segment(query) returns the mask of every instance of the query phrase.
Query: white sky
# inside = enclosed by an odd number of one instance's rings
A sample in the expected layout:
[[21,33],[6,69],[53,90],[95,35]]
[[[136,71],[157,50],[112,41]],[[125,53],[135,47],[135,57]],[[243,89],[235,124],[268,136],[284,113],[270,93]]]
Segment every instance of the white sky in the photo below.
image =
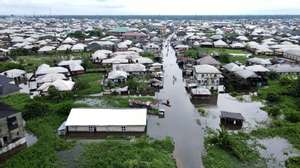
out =
[[150,15],[224,15],[247,14],[300,14],[300,0],[0,0],[0,14],[24,14],[28,15],[37,14],[45,14],[60,15],[64,14],[91,15],[120,15],[124,14],[133,15],[139,15],[143,14]]

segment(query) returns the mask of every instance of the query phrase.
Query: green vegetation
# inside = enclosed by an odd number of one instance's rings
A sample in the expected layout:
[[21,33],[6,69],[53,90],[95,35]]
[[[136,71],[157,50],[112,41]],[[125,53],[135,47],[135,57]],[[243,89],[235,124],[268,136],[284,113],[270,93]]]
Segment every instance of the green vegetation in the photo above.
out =
[[273,121],[270,128],[261,128],[252,132],[252,135],[262,138],[267,137],[274,137],[279,136],[287,139],[295,148],[300,149],[300,140],[299,142],[300,134],[300,77],[296,80],[289,77],[285,77],[275,81],[269,81],[269,87],[261,88],[258,92],[258,96],[254,99],[264,100],[266,105],[263,109],[269,113],[273,117]]
[[248,59],[246,55],[250,54],[247,51],[234,49],[213,48],[192,48],[186,51],[185,51],[184,55],[192,58],[197,59],[207,55],[215,56],[220,62],[225,64],[226,63],[235,62],[237,61],[241,63],[245,64],[247,59]]
[[122,108],[128,108],[129,104],[129,100],[132,99],[144,101],[152,101],[154,100],[153,97],[143,97],[127,96],[106,96],[102,98],[103,102],[103,104],[104,104],[109,107]]
[[53,66],[63,60],[78,59],[82,59],[89,58],[89,57],[91,53],[89,52],[69,53],[71,52],[52,52],[54,53],[45,54],[41,54],[33,53],[29,55],[27,55],[21,54],[14,57],[15,61],[24,67],[21,69],[23,69],[30,72],[34,71],[39,65],[44,64],[48,64],[52,66]]
[[86,38],[93,37],[101,37],[99,38],[103,37],[103,33],[101,29],[96,29],[89,31],[85,32],[81,31],[76,31],[68,34],[68,38],[69,37],[80,39],[82,40]]
[[103,90],[101,83],[101,81],[103,78],[103,74],[99,73],[87,73],[78,76],[74,78],[75,84],[75,93],[80,96],[84,96],[85,95],[101,93]]
[[300,157],[299,156],[297,157],[293,157],[289,158],[286,162],[286,167],[289,168],[299,168],[300,162]]
[[21,64],[13,62],[1,62],[0,67],[0,72],[6,71],[12,69],[25,69],[25,67]]
[[143,167],[148,168],[176,168],[175,162],[172,157],[172,153],[174,148],[172,141],[168,139],[161,141],[151,140],[147,138],[140,138],[133,142],[125,141],[106,141],[102,143],[96,143],[88,144],[84,146],[84,150],[79,160],[79,164],[81,168],[101,167],[108,168],[110,167],[127,168]]
[[[16,168],[20,167],[25,168],[38,168],[42,166],[51,168],[56,167],[61,167],[61,164],[58,159],[56,153],[57,151],[69,149],[73,146],[74,142],[68,142],[63,139],[59,138],[56,134],[56,130],[59,126],[66,118],[66,112],[63,111],[68,111],[66,104],[73,102],[70,100],[63,101],[57,100],[55,103],[47,99],[49,98],[35,99],[31,100],[28,95],[18,94],[16,95],[11,95],[1,98],[1,102],[2,101],[8,104],[23,113],[24,116],[28,119],[26,122],[26,129],[28,130],[38,137],[38,142],[32,146],[23,150],[7,161],[4,166],[8,168]],[[44,106],[39,106],[42,104]]]
[[141,53],[142,58],[143,57],[146,57],[151,59],[154,60],[155,59],[155,55],[151,52],[145,52]]
[[210,168],[238,168],[242,167],[249,168],[255,168],[255,167],[259,168],[266,167],[265,161],[260,158],[258,152],[256,151],[254,146],[251,146],[245,142],[251,138],[247,135],[242,133],[234,133],[230,134],[223,129],[217,133],[210,133],[209,136],[205,139],[205,143],[207,154],[203,159],[205,167]]
[[200,112],[202,116],[208,115],[207,114],[207,112],[204,108],[200,107],[198,109],[199,114]]

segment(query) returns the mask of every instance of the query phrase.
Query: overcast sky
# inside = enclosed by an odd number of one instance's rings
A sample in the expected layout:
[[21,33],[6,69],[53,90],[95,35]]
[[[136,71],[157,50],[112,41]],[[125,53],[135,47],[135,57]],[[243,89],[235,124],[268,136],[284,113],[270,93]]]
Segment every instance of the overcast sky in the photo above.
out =
[[51,14],[54,15],[73,15],[71,14],[80,15],[143,15],[141,14],[150,15],[227,15],[250,14],[300,14],[300,0],[0,0],[0,14],[11,15],[9,14],[26,15],[40,14],[47,15]]

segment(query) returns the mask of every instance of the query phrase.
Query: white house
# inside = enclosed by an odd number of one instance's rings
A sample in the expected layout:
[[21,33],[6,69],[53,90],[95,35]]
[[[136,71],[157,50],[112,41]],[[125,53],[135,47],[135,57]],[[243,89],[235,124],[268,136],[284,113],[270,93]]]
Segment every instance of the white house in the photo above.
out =
[[70,113],[66,121],[63,125],[64,129],[60,128],[60,133],[68,135],[84,133],[92,134],[111,133],[141,133],[145,132],[147,123],[147,109],[113,109],[79,108],[73,108]]

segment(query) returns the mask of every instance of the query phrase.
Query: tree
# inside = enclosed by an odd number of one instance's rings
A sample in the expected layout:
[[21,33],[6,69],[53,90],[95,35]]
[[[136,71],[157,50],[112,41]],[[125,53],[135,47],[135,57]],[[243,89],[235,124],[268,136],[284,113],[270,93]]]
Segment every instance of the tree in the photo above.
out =
[[128,89],[133,91],[137,91],[138,87],[139,87],[139,83],[134,79],[129,79],[127,83],[128,85]]
[[87,36],[81,31],[74,31],[76,32],[70,33],[69,32],[68,37],[71,37],[79,39],[83,39]]
[[89,37],[103,37],[103,33],[101,29],[94,29],[96,30],[89,31],[87,32]]

